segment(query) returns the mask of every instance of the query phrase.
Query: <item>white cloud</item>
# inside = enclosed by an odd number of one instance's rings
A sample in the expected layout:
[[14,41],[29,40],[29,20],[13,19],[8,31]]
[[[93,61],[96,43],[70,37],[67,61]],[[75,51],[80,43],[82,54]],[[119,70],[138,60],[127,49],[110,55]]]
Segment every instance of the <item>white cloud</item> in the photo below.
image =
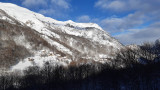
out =
[[116,10],[116,11],[121,10],[126,6],[124,2],[118,1],[114,1],[110,3],[106,8],[110,8]]
[[71,6],[69,2],[71,0],[24,0],[23,2],[22,0],[22,5],[29,8],[35,8],[37,11],[38,12],[45,15],[54,17],[55,18],[62,18],[67,16],[67,12],[69,12],[71,8]]
[[39,13],[46,15],[54,14],[56,11],[53,9],[42,9],[38,11],[40,12]]
[[160,22],[157,22],[143,29],[138,29],[140,30],[136,29],[138,30],[130,30],[131,32],[123,34],[117,35],[115,37],[120,40],[123,44],[141,44],[146,41],[146,42],[150,41],[153,42],[157,39],[160,38],[160,34],[159,36],[160,30]]
[[95,7],[98,8],[100,8],[107,11],[107,10],[111,10],[113,12],[125,12],[133,10],[138,11],[146,12],[158,10],[156,9],[160,8],[160,0],[99,0],[95,3]]
[[89,16],[87,15],[83,15],[77,18],[78,23],[79,22],[90,22],[91,20]]
[[25,0],[22,2],[22,6],[23,5],[27,7],[31,7],[40,6],[38,5],[46,6],[47,4],[46,0]]
[[65,9],[69,9],[70,4],[65,0],[52,0],[51,3],[52,1],[53,5],[56,5],[60,7]]
[[[160,28],[160,27],[155,26],[155,24],[159,23],[160,20],[160,0],[99,0],[95,3],[95,7],[98,8],[102,9],[103,11],[115,13],[117,16],[125,12],[126,13],[125,16],[121,17],[108,17],[101,20],[101,26],[106,30],[112,34],[116,33],[120,33],[122,34],[115,36],[121,41],[126,44],[133,43],[140,43],[146,41],[152,41],[158,38],[159,38]],[[147,27],[147,23],[151,24],[151,25]],[[127,33],[125,32],[129,32],[130,33]]]
[[130,14],[121,18],[112,17],[110,18],[103,19],[101,22],[102,27],[108,31],[108,32],[113,33],[118,32],[122,32],[127,30],[133,28],[142,24],[146,21],[148,20],[146,19],[147,20],[143,20],[148,16],[143,15],[142,16],[140,12],[137,12],[133,14]]

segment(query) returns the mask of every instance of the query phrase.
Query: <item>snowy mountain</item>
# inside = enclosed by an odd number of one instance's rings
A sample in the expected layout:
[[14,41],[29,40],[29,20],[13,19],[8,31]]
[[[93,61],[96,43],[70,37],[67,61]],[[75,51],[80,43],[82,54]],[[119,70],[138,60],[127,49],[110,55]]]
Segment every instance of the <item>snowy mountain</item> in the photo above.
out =
[[0,56],[1,66],[7,67],[12,66],[12,69],[24,69],[27,67],[35,65],[42,66],[43,66],[44,63],[48,61],[49,62],[54,64],[52,65],[62,65],[66,66],[69,65],[73,65],[79,63],[101,62],[102,63],[110,61],[107,59],[111,59],[114,58],[116,52],[123,48],[123,45],[118,42],[117,40],[112,37],[98,25],[94,23],[77,23],[70,20],[66,21],[58,21],[56,20],[31,11],[27,9],[13,4],[7,3],[0,3]]

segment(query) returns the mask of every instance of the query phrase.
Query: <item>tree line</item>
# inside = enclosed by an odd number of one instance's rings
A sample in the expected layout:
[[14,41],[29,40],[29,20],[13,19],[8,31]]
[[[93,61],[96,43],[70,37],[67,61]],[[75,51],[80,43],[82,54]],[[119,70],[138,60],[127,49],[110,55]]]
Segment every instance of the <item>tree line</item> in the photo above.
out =
[[66,67],[60,66],[53,66],[48,62],[46,62],[43,68],[39,68],[38,66],[31,67],[27,69],[23,72],[23,75],[18,74],[18,72],[14,72],[9,74],[1,74],[0,77],[0,90],[97,90],[101,89],[105,90],[112,89],[131,89],[135,90],[139,89],[154,90],[159,88],[160,82],[160,69],[159,64],[160,66],[160,61],[157,50],[154,50],[155,46],[153,45],[144,44],[137,49],[122,49],[112,61],[112,65],[107,63],[103,64],[97,63],[84,64],[76,66],[70,66]]

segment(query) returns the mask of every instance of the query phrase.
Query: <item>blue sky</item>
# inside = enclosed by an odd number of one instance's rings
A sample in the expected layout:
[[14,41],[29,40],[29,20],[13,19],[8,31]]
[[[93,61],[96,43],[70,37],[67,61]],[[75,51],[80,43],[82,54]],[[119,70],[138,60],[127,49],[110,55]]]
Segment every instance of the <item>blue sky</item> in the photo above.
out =
[[160,38],[160,0],[0,0],[0,2],[4,2],[13,3],[44,15],[62,21],[68,20],[72,20],[76,22],[91,22],[99,24],[104,30],[105,30],[124,44],[140,44],[147,41],[154,41],[159,38]]

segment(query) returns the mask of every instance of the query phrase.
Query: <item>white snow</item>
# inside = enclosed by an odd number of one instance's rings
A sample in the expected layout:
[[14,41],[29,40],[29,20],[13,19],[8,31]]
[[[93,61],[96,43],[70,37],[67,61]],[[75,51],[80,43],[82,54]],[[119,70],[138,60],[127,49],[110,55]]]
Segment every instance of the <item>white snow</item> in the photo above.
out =
[[12,71],[19,70],[24,70],[31,66],[40,66],[38,67],[42,68],[46,62],[52,63],[50,64],[54,66],[56,65],[60,65],[67,66],[67,63],[68,65],[71,61],[72,60],[68,59],[65,57],[58,58],[59,55],[53,55],[55,54],[49,55],[54,52],[45,51],[47,50],[41,50],[43,51],[39,51],[35,56],[31,57],[29,57],[21,61],[16,65],[15,64],[12,68]]
[[[3,10],[16,19],[24,23],[25,23],[30,20],[31,21],[34,23],[33,28],[37,30],[41,30],[44,26],[44,24],[40,21],[44,21],[49,23],[53,23],[59,25],[64,25],[68,24],[72,25],[76,27],[86,28],[87,27],[94,27],[98,29],[102,30],[102,28],[96,24],[94,23],[76,23],[70,20],[64,22],[62,21],[58,21],[54,19],[48,17],[44,17],[43,15],[33,12],[25,8],[20,7],[16,5],[9,3],[1,3],[0,1],[0,9],[2,9]],[[19,14],[20,13],[22,14]]]
[[56,46],[58,50],[63,51],[61,52],[65,52],[71,55],[72,55],[72,52],[70,50],[59,43],[55,41],[52,40],[46,36],[43,36],[44,39],[49,42],[52,46]]
[[24,46],[28,49],[32,49],[32,47],[28,41],[26,41],[25,36],[23,34],[17,37],[13,37],[13,39],[16,43],[17,45]]

